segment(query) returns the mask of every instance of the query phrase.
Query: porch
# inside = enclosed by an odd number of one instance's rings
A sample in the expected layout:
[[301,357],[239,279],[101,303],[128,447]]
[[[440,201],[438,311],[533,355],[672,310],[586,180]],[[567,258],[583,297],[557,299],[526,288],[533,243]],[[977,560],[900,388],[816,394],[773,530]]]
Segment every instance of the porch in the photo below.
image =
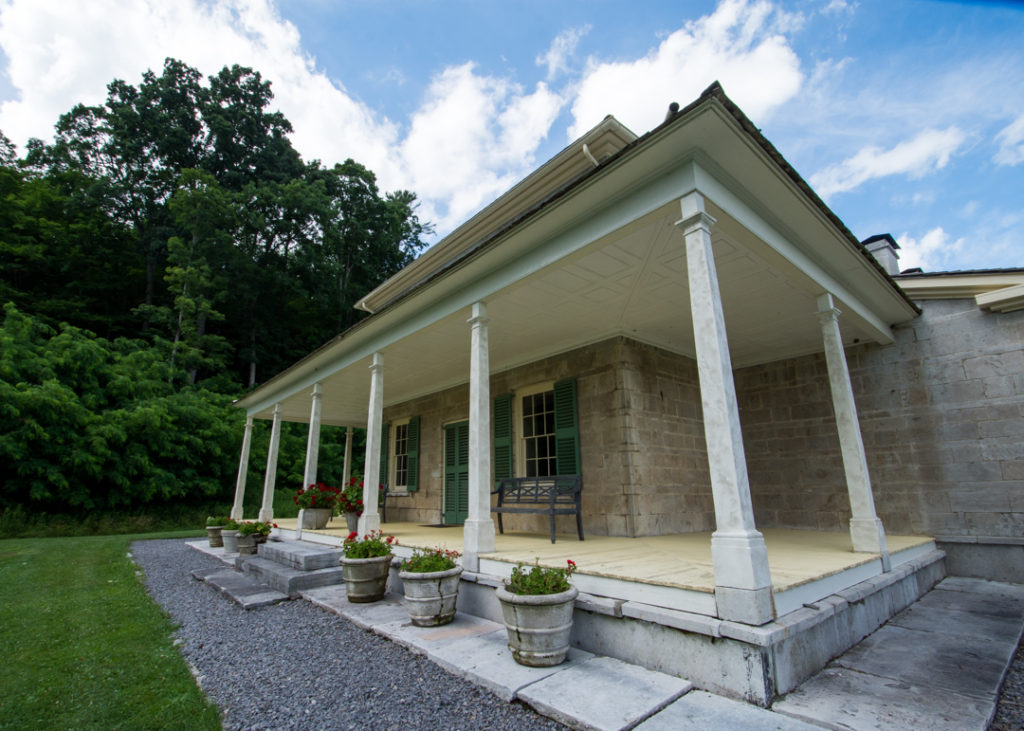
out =
[[[553,545],[547,533],[509,532],[497,535],[495,552],[480,555],[479,574],[504,580],[517,563],[563,567],[569,558],[579,566],[572,582],[584,593],[615,600],[634,601],[673,610],[716,617],[715,584],[710,532],[640,537],[588,536],[584,542],[569,534],[561,535]],[[884,573],[880,555],[851,551],[849,533],[770,528],[763,529],[777,617]],[[409,555],[414,548],[438,547],[464,552],[462,526],[429,526],[405,522],[389,522],[381,525],[385,533],[396,536],[399,556]],[[936,550],[933,538],[921,536],[887,536],[889,555],[893,568]],[[340,545],[348,533],[343,518],[337,516],[322,530],[301,530],[301,540],[329,545]],[[297,519],[276,519],[282,538],[297,538]]]

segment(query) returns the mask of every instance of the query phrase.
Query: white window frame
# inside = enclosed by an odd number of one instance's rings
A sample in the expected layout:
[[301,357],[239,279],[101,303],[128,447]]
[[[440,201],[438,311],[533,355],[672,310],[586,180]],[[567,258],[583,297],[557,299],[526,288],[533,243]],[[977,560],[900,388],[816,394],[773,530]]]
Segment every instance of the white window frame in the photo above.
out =
[[[392,420],[389,431],[388,464],[388,474],[394,476],[396,483],[398,474],[397,467],[397,447],[398,445],[397,434],[398,427],[409,424],[412,417],[404,417],[406,418]],[[389,486],[389,495],[400,496],[405,496],[410,494],[407,489],[407,485],[402,485],[395,484]]]
[[514,390],[513,407],[513,464],[514,474],[521,477],[527,475],[526,464],[526,444],[523,432],[523,403],[524,397],[531,396],[536,394],[554,390],[555,380],[550,380]]

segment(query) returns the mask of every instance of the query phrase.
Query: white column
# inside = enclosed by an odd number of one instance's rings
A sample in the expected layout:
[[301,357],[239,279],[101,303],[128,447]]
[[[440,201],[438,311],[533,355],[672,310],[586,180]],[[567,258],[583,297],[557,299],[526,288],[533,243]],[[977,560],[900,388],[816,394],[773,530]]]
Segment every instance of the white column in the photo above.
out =
[[243,503],[250,452],[253,423],[253,417],[247,416],[245,424],[242,446],[233,505],[230,514],[231,519],[238,521],[243,519]]
[[273,517],[273,501],[281,428],[281,415],[280,404],[275,404],[267,460],[262,505],[257,518],[261,521],[271,521]]
[[383,361],[380,353],[374,353],[370,368],[371,380],[367,427],[364,472],[364,488],[363,493],[364,511],[359,520],[359,534],[363,535],[380,528],[380,518],[378,510],[378,500],[380,473],[382,413],[383,409]]
[[343,469],[343,487],[348,485],[351,478],[351,460],[352,456],[353,428],[350,426],[346,428],[346,436]]
[[464,566],[471,571],[479,570],[479,554],[495,551],[495,526],[490,514],[491,470],[491,408],[489,390],[489,352],[486,307],[482,301],[472,305],[472,316],[468,321],[471,325],[469,428],[468,516],[464,524]]
[[312,396],[311,412],[309,425],[303,487],[307,487],[315,483],[317,474],[322,403],[322,391],[320,383],[316,383],[313,387]]
[[685,238],[691,309],[703,409],[703,417],[716,522],[711,544],[716,587],[715,591],[718,614],[721,618],[759,625],[774,618],[770,575],[764,539],[755,526],[726,330],[711,240],[711,227],[716,220],[705,212],[703,196],[694,191],[681,199],[682,219],[675,224],[682,230]]
[[841,312],[836,308],[831,294],[826,293],[818,297],[818,318],[821,326],[834,410],[851,508],[850,532],[854,551],[882,554],[883,569],[888,571],[890,567],[884,528],[876,513],[864,446],[838,321]]

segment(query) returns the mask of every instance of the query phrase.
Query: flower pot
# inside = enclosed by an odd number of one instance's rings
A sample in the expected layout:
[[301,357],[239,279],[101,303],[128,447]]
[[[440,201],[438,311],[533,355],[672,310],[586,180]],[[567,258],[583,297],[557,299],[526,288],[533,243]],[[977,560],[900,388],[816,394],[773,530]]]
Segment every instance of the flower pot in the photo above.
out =
[[508,644],[517,663],[528,666],[543,667],[556,665],[564,661],[568,652],[573,619],[574,600],[578,594],[577,588],[571,585],[569,590],[557,594],[541,595],[516,595],[499,586],[496,591],[501,606],[508,637]]
[[223,526],[207,526],[206,529],[208,534],[209,546],[212,547],[223,547],[222,532]]
[[257,551],[257,545],[254,535],[239,535],[237,539],[238,554],[243,555],[255,555]]
[[238,553],[238,543],[239,531],[236,529],[231,530],[225,529],[221,531],[224,550],[227,553]]
[[366,603],[380,600],[385,594],[392,556],[389,554],[385,556],[366,558],[341,558],[341,562],[348,600],[354,603]]
[[305,529],[315,530],[322,529],[326,526],[332,515],[332,509],[328,508],[307,508],[302,511],[302,528]]
[[353,511],[347,511],[345,514],[346,526],[349,533],[356,532],[358,531],[358,513]]
[[423,627],[443,625],[451,622],[454,617],[462,567],[457,566],[449,570],[436,572],[413,572],[401,571],[399,575],[403,583],[406,606],[413,624]]

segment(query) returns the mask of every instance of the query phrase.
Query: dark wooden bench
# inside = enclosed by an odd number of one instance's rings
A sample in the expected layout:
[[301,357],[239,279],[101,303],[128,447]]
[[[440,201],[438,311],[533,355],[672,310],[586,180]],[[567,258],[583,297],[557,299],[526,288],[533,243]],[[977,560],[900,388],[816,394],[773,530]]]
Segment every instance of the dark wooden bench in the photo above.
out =
[[497,494],[497,502],[491,509],[497,516],[499,532],[503,533],[502,515],[506,513],[550,514],[551,543],[555,543],[555,515],[575,515],[579,539],[584,540],[581,517],[581,502],[582,482],[580,474],[552,477],[521,477],[501,479],[496,490],[491,494]]

